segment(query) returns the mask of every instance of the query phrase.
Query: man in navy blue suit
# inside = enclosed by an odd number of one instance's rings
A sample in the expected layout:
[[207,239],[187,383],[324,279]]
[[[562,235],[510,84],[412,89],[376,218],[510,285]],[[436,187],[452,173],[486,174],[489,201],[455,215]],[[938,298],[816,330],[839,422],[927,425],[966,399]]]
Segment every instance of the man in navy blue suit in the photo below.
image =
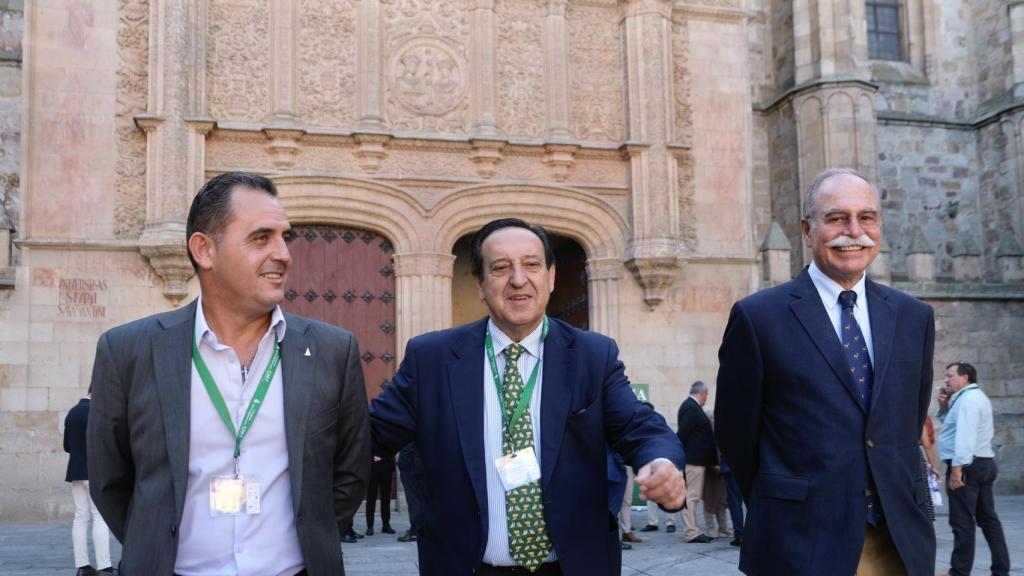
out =
[[715,414],[717,439],[749,504],[739,568],[748,575],[929,575],[935,572],[935,534],[927,512],[928,486],[920,477],[917,445],[931,395],[934,318],[931,307],[907,295],[869,280],[864,272],[880,250],[882,219],[878,192],[861,174],[849,169],[831,169],[816,177],[805,198],[801,230],[814,261],[796,279],[742,299],[733,306],[719,354],[720,364]]
[[418,543],[420,572],[425,575],[488,576],[523,574],[585,576],[612,576],[621,573],[621,553],[616,520],[608,510],[607,446],[637,470],[636,481],[644,495],[670,509],[682,508],[685,493],[683,449],[663,418],[641,404],[631,390],[614,341],[600,334],[578,330],[544,314],[555,276],[553,254],[545,230],[514,218],[489,222],[472,238],[471,268],[490,317],[454,329],[422,335],[410,341],[397,375],[371,406],[371,428],[375,442],[391,451],[415,440],[424,466],[424,504]]

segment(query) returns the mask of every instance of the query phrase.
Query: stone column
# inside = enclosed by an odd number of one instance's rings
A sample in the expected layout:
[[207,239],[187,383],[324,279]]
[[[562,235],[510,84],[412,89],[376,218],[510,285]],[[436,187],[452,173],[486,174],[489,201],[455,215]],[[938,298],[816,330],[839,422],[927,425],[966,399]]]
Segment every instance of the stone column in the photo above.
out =
[[194,272],[187,256],[185,229],[190,201],[203,177],[206,135],[212,126],[205,109],[205,72],[206,66],[205,41],[207,5],[206,0],[152,0],[150,4],[149,57],[149,78],[147,112],[136,116],[136,124],[147,133],[147,212],[145,226],[139,242],[140,250],[164,281],[164,296],[176,301],[187,294],[186,282]]
[[794,52],[796,71],[796,85],[817,79],[841,76],[854,76],[866,79],[870,77],[865,21],[864,2],[856,0],[794,0],[793,15]]
[[907,270],[910,281],[920,283],[927,283],[935,281],[935,259],[934,250],[921,229],[917,227],[914,231],[910,245],[907,250]]
[[619,288],[624,269],[622,261],[618,258],[604,258],[588,259],[586,265],[588,278],[590,330],[606,335],[614,339],[618,339],[619,333]]
[[567,40],[568,36],[566,19],[567,0],[546,0],[543,30],[545,65],[546,108],[547,140],[566,140],[570,138],[569,103],[568,55]]
[[626,0],[622,3],[626,59],[629,139],[631,143],[624,148],[630,163],[632,236],[626,255],[626,263],[644,289],[644,300],[653,309],[664,299],[681,263],[678,230],[679,217],[676,160],[669,145],[672,138],[674,123],[672,68],[672,3],[668,0]]
[[358,125],[360,130],[384,130],[382,80],[384,76],[382,47],[383,37],[379,0],[361,0],[358,14],[359,30],[357,34],[358,114]]
[[497,136],[499,132],[496,121],[496,41],[494,0],[477,0],[475,9],[472,16],[470,58],[470,64],[472,84],[472,104],[471,108],[473,132],[477,136]]
[[408,340],[417,335],[450,327],[452,322],[452,281],[455,256],[451,254],[422,252],[397,254],[393,255],[396,280],[397,361],[401,362]]
[[1024,0],[1011,0],[1008,7],[1009,13],[1012,53],[1014,94],[1019,97],[1024,95]]
[[271,109],[266,120],[267,124],[288,126],[296,124],[297,88],[296,36],[298,27],[296,3],[291,0],[271,0],[271,54],[270,77]]

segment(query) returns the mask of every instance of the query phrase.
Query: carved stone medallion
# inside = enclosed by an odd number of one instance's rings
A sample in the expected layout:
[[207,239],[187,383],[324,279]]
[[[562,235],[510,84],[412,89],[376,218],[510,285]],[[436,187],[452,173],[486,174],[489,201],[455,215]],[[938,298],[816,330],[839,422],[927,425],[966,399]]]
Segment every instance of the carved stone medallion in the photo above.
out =
[[458,50],[443,39],[434,36],[418,35],[406,39],[390,56],[388,68],[388,80],[391,92],[399,103],[408,110],[421,115],[438,116],[454,110],[465,98],[468,86],[467,77],[467,64]]

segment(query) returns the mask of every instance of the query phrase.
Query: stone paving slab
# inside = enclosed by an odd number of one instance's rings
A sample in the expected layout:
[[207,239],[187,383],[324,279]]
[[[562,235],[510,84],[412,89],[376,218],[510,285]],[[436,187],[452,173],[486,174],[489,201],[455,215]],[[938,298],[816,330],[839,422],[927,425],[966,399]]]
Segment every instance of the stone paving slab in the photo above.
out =
[[[738,574],[739,550],[729,545],[727,539],[719,539],[707,544],[685,544],[680,532],[670,534],[659,532],[637,533],[644,541],[623,552],[623,576],[721,576]],[[38,524],[0,524],[0,576],[49,576],[74,574],[69,522]],[[398,534],[392,535],[378,534],[364,538],[359,543],[343,545],[347,576],[412,576],[418,574],[415,544],[397,542],[396,538],[408,527],[407,515],[393,512],[392,523]],[[1024,576],[1024,496],[997,496],[997,505],[1011,553],[1012,574]],[[936,524],[938,547],[937,571],[946,571],[953,540],[944,509],[940,509]],[[979,530],[974,574],[987,574],[991,556]],[[120,545],[112,539],[112,558],[120,558]],[[642,508],[634,513],[636,522],[641,524],[646,516]],[[360,516],[357,520],[356,529],[362,531],[365,527]]]

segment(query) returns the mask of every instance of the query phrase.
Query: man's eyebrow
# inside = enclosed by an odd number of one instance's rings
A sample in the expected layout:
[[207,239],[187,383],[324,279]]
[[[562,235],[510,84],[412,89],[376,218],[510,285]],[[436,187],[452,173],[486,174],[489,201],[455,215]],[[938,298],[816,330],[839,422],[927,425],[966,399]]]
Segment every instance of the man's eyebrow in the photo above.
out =
[[274,231],[271,229],[266,227],[262,227],[254,230],[249,233],[247,237],[249,238],[253,238],[258,236],[270,234]]

